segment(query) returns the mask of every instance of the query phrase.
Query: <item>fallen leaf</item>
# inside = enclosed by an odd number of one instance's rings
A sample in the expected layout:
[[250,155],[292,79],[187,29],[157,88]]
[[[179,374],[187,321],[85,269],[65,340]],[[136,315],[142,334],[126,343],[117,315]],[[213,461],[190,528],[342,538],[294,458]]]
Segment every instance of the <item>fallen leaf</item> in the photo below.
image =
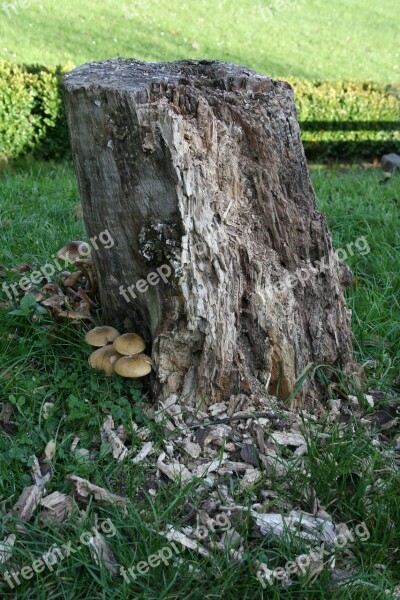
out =
[[45,447],[43,459],[46,463],[52,461],[55,456],[56,450],[56,444],[54,440],[50,440]]
[[49,418],[51,409],[54,407],[54,403],[50,402],[45,402],[43,406],[43,417],[46,421]]

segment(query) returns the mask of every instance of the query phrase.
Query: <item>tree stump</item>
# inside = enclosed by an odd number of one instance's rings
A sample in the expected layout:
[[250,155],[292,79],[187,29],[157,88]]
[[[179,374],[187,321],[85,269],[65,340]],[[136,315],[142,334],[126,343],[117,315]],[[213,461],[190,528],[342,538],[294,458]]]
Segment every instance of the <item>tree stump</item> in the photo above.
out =
[[322,396],[315,380],[307,378],[297,394],[296,381],[310,362],[349,370],[353,368],[350,322],[342,291],[342,267],[334,251],[324,215],[318,212],[300,137],[292,88],[285,82],[273,80],[241,66],[215,61],[180,61],[173,63],[146,63],[134,60],[115,59],[81,66],[65,76],[63,85],[73,153],[87,231],[90,239],[107,229],[116,243],[109,249],[99,244],[92,251],[100,288],[103,322],[141,333],[151,349],[156,369],[151,385],[155,397],[162,400],[174,394],[191,406],[223,402],[235,396],[262,397],[273,395],[283,400],[296,394],[296,403],[311,408]]

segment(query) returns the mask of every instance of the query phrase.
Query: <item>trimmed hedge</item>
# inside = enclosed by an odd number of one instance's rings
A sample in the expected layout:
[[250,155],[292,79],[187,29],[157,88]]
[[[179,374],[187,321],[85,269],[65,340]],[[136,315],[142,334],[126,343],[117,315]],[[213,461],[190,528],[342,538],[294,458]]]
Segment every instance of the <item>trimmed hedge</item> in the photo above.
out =
[[60,158],[66,156],[70,151],[65,111],[63,105],[61,90],[61,80],[64,74],[72,69],[72,65],[50,69],[39,66],[28,66],[5,62],[0,62],[0,158],[13,159],[29,153],[40,158]]
[[[334,83],[290,78],[289,83],[293,86],[305,150],[308,157],[323,160],[327,158],[349,159],[357,157],[372,158],[387,152],[400,152],[400,88],[384,86],[370,82],[339,81]],[[72,64],[52,69],[39,66],[28,66],[0,61],[0,158],[13,159],[28,154],[41,158],[62,158],[70,155],[70,151],[66,119],[61,92],[61,80],[64,74],[73,68]]]
[[316,80],[289,79],[289,83],[293,86],[300,125],[302,130],[302,140],[308,157],[317,158],[343,158],[380,156],[386,152],[400,152],[400,86],[385,86],[370,82],[340,81],[333,83]]

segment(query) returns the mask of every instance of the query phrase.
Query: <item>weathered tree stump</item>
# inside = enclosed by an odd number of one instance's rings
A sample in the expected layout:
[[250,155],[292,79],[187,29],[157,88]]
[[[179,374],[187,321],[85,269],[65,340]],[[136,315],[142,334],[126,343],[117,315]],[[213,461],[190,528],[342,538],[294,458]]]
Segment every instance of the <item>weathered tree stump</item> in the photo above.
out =
[[[310,362],[349,369],[353,366],[349,317],[341,288],[341,266],[334,251],[324,215],[318,212],[301,142],[292,89],[286,82],[274,81],[238,65],[207,61],[181,61],[173,63],[145,63],[134,60],[119,59],[82,65],[64,78],[64,94],[86,228],[90,238],[107,229],[116,243],[111,249],[100,246],[93,252],[105,322],[140,332],[151,346],[156,372],[151,386],[156,397],[165,398],[174,393],[189,404],[213,403],[229,399],[233,395],[275,395],[284,400],[294,392],[296,380]],[[321,397],[316,381],[306,379],[296,401],[309,406]]]

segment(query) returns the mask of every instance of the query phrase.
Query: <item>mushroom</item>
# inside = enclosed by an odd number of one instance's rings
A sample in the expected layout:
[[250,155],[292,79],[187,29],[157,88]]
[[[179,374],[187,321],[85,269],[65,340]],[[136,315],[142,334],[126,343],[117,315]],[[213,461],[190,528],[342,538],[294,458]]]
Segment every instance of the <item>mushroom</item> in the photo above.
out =
[[82,271],[75,271],[68,276],[62,279],[62,282],[65,287],[70,287],[74,286],[82,275]]
[[117,359],[121,356],[115,350],[112,345],[107,345],[97,349],[89,356],[88,360],[89,364],[93,369],[98,370],[103,370],[106,376],[111,376],[114,372],[114,364]]
[[57,253],[57,258],[69,259],[73,262],[83,257],[87,257],[90,253],[90,247],[88,243],[80,240],[75,241],[71,241],[64,245]]
[[[114,328],[109,326],[98,326],[91,330],[86,333],[85,337],[85,341],[90,345],[96,347],[100,347],[105,346],[109,343],[114,341],[120,335],[118,331]],[[118,351],[117,349],[114,350]]]
[[122,335],[118,337],[114,340],[113,345],[116,351],[123,355],[135,355],[141,352],[145,349],[145,343],[143,339],[138,334],[134,333],[128,333]]
[[152,368],[152,359],[148,356],[144,354],[134,354],[136,355],[123,356],[115,361],[114,366],[114,371],[119,375],[126,378],[139,378],[149,374]]

